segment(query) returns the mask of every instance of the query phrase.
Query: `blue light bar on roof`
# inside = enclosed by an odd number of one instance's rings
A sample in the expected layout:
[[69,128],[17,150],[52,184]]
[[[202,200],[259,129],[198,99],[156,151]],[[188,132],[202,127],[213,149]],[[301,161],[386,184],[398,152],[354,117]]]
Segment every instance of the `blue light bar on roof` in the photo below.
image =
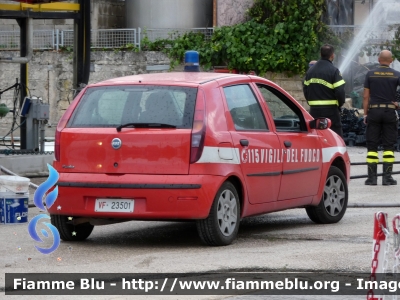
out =
[[198,72],[200,71],[199,64],[199,53],[196,51],[191,50],[185,52],[185,62],[184,71],[187,72]]

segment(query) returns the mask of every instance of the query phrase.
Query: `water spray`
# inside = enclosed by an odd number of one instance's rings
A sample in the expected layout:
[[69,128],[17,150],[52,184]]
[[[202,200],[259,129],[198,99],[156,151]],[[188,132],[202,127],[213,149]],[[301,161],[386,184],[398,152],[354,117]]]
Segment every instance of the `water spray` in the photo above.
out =
[[[367,43],[369,39],[367,35],[374,32],[378,28],[387,25],[386,21],[387,19],[387,10],[384,9],[388,2],[394,3],[398,3],[399,1],[378,0],[375,4],[369,15],[365,21],[360,31],[355,37],[342,63],[340,64],[339,69],[343,74],[349,66],[351,62],[354,62],[354,58],[361,50]],[[394,5],[390,5],[390,10],[394,9]]]

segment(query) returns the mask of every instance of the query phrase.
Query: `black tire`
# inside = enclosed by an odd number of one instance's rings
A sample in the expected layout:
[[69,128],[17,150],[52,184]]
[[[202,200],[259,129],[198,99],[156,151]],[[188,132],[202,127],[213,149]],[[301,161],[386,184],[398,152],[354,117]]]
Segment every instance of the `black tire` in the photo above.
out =
[[342,171],[338,168],[334,166],[331,166],[328,173],[324,189],[321,200],[318,206],[314,206],[306,207],[307,214],[312,221],[319,224],[327,224],[336,223],[340,221],[343,217],[347,208],[348,200],[348,188],[346,179]]
[[89,223],[85,223],[77,225],[70,224],[70,220],[68,220],[69,216],[59,215],[51,215],[51,222],[58,230],[60,234],[61,239],[65,241],[82,241],[89,237],[93,230],[94,226]]
[[238,194],[234,185],[230,182],[225,182],[218,191],[214,199],[209,216],[205,219],[197,221],[197,228],[199,236],[204,243],[211,246],[223,246],[231,244],[236,237],[238,232],[240,220],[240,203]]

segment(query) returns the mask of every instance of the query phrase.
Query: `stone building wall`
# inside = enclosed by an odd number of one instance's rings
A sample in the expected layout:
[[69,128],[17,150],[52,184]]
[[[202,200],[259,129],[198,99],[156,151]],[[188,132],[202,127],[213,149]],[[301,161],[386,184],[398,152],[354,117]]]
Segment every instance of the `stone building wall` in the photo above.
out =
[[217,27],[226,26],[230,26],[235,24],[240,23],[245,21],[245,13],[248,8],[254,3],[254,0],[243,0],[239,1],[235,0],[217,0]]
[[125,1],[117,0],[92,0],[91,15],[91,23],[92,29],[108,29],[125,28],[126,21],[125,12]]

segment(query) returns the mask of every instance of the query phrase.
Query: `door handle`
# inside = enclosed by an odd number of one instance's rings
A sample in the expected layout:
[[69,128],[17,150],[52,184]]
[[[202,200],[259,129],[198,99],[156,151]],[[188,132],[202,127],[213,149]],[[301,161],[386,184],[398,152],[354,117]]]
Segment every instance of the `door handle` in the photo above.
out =
[[240,142],[241,145],[244,146],[248,146],[249,145],[249,141],[246,139],[241,139]]
[[292,146],[292,143],[289,141],[284,141],[284,144],[286,148],[288,148]]

